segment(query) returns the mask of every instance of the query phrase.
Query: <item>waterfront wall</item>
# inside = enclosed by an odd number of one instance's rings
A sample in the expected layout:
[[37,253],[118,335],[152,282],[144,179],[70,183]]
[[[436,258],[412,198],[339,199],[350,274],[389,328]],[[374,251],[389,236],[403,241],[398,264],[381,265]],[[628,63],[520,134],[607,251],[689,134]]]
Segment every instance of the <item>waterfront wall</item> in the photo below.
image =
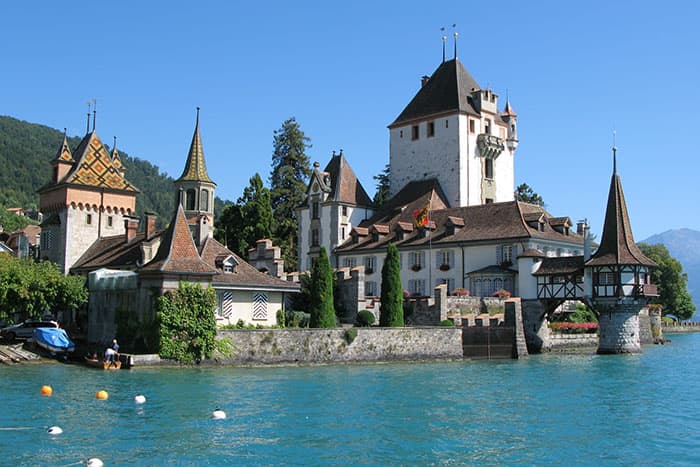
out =
[[681,333],[700,332],[700,322],[684,322],[670,325],[663,324],[661,327],[663,333]]
[[550,350],[553,352],[570,352],[578,350],[589,350],[593,351],[597,348],[599,341],[597,333],[574,334],[556,333],[552,332],[549,337],[550,343]]
[[218,330],[216,339],[228,341],[233,346],[230,357],[218,353],[213,357],[218,363],[234,365],[259,364],[304,364],[349,363],[448,359],[462,358],[462,329],[453,327],[406,327],[398,328],[271,329],[267,330]]

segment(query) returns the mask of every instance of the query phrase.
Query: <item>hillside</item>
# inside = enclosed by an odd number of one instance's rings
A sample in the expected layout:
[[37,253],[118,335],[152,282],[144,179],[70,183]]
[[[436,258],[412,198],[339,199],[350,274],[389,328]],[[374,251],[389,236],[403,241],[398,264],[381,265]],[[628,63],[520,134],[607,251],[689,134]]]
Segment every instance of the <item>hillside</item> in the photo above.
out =
[[681,262],[684,272],[688,274],[688,290],[692,297],[694,302],[700,311],[700,231],[688,229],[675,229],[654,235],[642,241],[648,244],[663,244],[668,249],[670,254]]
[[[63,137],[63,132],[41,125],[26,122],[5,116],[0,116],[0,166],[4,168],[0,171],[0,206],[34,208],[38,206],[39,199],[36,190],[47,182],[51,176],[50,160],[54,157]],[[141,193],[137,196],[137,215],[147,211],[157,212],[162,222],[170,218],[175,206],[175,192],[172,178],[161,172],[158,167],[145,160],[131,157],[123,151],[119,151],[126,170],[126,178],[140,189]],[[69,137],[69,144],[72,150],[76,148],[80,141],[79,137]],[[222,207],[223,201],[216,198],[215,211]]]

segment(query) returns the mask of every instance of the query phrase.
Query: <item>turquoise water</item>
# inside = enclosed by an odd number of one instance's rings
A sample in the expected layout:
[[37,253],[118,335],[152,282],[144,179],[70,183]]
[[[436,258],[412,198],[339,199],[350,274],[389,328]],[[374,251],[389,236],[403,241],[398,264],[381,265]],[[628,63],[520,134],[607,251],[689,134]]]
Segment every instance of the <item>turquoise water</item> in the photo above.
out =
[[[700,393],[700,334],[673,335],[671,345],[646,347],[640,356],[542,355],[520,361],[470,362],[247,369],[226,368],[176,369],[140,369],[105,372],[68,364],[28,365],[0,368],[0,465],[67,466],[96,456],[109,465],[401,465],[530,464],[647,465],[700,463],[700,411],[697,400]],[[226,420],[212,420],[209,415],[218,405],[229,414]],[[52,385],[55,394],[49,398],[38,395],[43,384]],[[49,436],[44,429],[55,424],[63,428],[63,435]],[[133,402],[133,395],[142,392],[149,400],[141,407]],[[102,388],[110,393],[109,401],[96,400],[95,393]]]

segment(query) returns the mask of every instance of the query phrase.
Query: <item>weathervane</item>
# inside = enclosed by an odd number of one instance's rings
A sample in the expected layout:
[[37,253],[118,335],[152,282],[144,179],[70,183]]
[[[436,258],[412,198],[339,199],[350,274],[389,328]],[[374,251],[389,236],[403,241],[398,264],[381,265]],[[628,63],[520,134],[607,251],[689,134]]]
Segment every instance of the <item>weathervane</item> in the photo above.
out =
[[89,133],[90,131],[90,114],[92,102],[90,101],[88,101],[87,106],[88,106],[87,119],[87,131],[85,132]]
[[616,143],[616,130],[613,129],[613,135],[612,133],[613,139],[613,145],[612,149],[613,153],[613,173],[616,174],[616,154],[617,150]]

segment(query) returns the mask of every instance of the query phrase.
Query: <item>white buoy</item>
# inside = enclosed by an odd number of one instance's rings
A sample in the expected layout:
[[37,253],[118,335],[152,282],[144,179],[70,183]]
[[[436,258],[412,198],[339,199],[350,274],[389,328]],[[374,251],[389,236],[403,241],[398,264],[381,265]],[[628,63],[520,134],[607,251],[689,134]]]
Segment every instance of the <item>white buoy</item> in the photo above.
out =
[[144,404],[146,401],[145,395],[139,394],[134,397],[134,402],[137,404]]
[[47,429],[47,433],[51,435],[58,435],[63,433],[63,429],[58,426],[52,426]]
[[104,467],[104,464],[102,460],[98,458],[91,458],[87,460],[85,465],[88,467]]
[[215,419],[226,419],[227,416],[225,412],[222,410],[218,408],[212,412],[212,418]]

